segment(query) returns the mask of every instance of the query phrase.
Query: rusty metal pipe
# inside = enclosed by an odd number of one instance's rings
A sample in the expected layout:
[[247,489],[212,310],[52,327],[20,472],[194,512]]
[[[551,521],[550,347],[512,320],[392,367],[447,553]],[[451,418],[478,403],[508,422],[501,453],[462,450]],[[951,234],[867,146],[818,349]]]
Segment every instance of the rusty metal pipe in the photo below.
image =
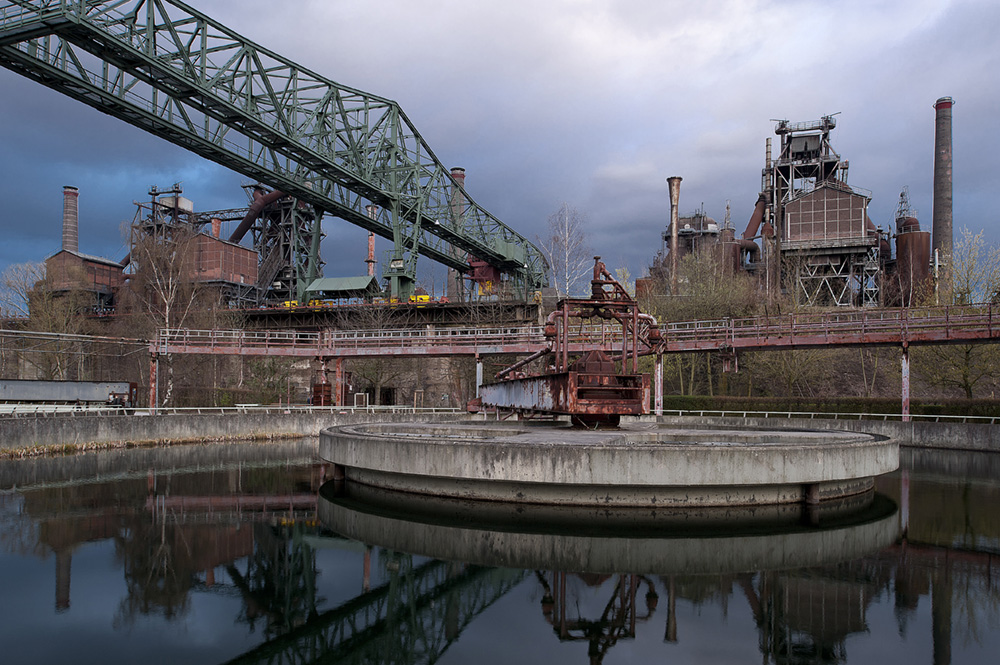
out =
[[237,243],[240,242],[246,233],[257,219],[264,208],[274,202],[286,196],[284,192],[277,190],[264,194],[262,189],[256,187],[253,192],[253,201],[247,213],[233,232],[229,238],[229,242]]
[[763,220],[767,201],[765,194],[761,193],[758,198],[753,212],[745,230],[742,235],[742,239],[749,240],[756,236]]
[[508,367],[497,372],[493,377],[497,380],[501,380],[506,376],[512,372],[547,354],[552,352],[552,345],[551,345],[530,355]]

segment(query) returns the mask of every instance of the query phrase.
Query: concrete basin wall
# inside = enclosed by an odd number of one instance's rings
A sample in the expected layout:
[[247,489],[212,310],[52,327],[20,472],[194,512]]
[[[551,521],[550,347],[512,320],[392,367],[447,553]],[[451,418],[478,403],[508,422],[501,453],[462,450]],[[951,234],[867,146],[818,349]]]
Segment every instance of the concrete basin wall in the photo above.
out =
[[635,420],[642,422],[656,422],[667,426],[707,427],[799,428],[828,431],[849,431],[875,434],[896,440],[904,447],[993,452],[1000,452],[1000,425],[979,423],[913,421],[909,422],[859,419],[852,420],[819,418],[813,419],[719,417],[715,416],[643,416]]
[[146,445],[217,440],[247,440],[315,436],[324,428],[348,423],[438,420],[460,421],[473,417],[462,414],[436,414],[367,412],[341,413],[334,411],[291,411],[287,413],[246,411],[241,413],[207,414],[180,413],[157,415],[66,415],[34,417],[0,418],[0,454],[36,454],[128,445]]
[[629,432],[576,430],[567,428],[525,429],[513,426],[502,436],[493,426],[477,436],[464,426],[451,437],[439,428],[409,424],[392,427],[344,426],[323,431],[320,436],[320,456],[340,467],[348,479],[370,485],[412,492],[485,500],[584,505],[761,505],[838,497],[871,489],[872,478],[898,467],[898,444],[891,440],[859,433],[793,431],[701,430],[658,428]]

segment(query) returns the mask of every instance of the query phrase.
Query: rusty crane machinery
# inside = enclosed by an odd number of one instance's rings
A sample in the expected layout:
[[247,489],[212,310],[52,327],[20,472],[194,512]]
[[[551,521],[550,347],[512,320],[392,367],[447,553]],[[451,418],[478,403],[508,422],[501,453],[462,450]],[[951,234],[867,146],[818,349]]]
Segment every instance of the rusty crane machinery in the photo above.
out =
[[[638,357],[653,353],[661,340],[659,326],[653,317],[640,311],[637,303],[609,273],[599,256],[595,260],[590,299],[569,298],[559,301],[557,308],[548,316],[544,329],[545,347],[497,373],[496,382],[482,386],[480,393],[482,406],[536,414],[569,415],[575,424],[588,426],[617,425],[622,415],[639,415],[650,411],[650,376],[638,372]],[[525,368],[535,361],[542,361],[544,370],[530,374]]]

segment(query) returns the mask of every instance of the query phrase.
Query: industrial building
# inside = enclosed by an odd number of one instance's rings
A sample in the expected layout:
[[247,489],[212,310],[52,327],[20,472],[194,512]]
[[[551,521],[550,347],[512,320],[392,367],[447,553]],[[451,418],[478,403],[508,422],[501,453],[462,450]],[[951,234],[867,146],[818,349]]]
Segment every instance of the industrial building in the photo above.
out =
[[837,123],[835,114],[805,122],[778,121],[774,131],[780,141],[777,157],[772,158],[772,138],[767,138],[760,193],[744,232],[737,238],[728,213],[722,227],[702,210],[682,217],[676,212],[680,177],[670,178],[672,218],[662,236],[663,246],[650,267],[649,276],[636,281],[639,294],[655,294],[659,290],[676,294],[677,260],[691,253],[714,257],[723,271],[742,271],[758,277],[764,290],[772,294],[783,293],[797,305],[833,307],[909,306],[947,282],[952,243],[951,218],[951,97],[936,101],[933,262],[931,252],[931,233],[923,231],[909,207],[907,189],[903,190],[896,213],[895,229],[878,229],[868,215],[871,192],[847,183],[849,163],[834,150],[830,136]]

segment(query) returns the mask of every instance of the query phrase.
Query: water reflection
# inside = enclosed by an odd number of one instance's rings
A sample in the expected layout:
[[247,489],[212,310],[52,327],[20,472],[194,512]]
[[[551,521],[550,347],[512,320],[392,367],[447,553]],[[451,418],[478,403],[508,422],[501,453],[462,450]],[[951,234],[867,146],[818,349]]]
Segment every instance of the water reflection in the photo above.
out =
[[784,509],[663,514],[510,509],[495,505],[485,513],[458,502],[414,499],[361,488],[335,493],[314,455],[316,442],[290,444],[207,446],[131,451],[0,463],[0,641],[10,662],[53,662],[77,656],[80,622],[87,624],[87,642],[107,662],[333,662],[398,663],[501,662],[527,658],[572,662],[681,660],[746,662],[751,651],[764,663],[883,663],[887,650],[934,662],[992,662],[1000,643],[1000,484],[996,479],[997,456],[924,454],[904,456],[904,470],[878,480],[878,493],[812,513]]
[[668,574],[708,574],[811,566],[858,557],[892,544],[899,533],[895,503],[880,494],[868,493],[829,504],[809,513],[799,505],[685,510],[677,509],[609,509],[531,506],[466,501],[400,493],[333,480],[322,487],[318,514],[323,525],[350,538],[400,551],[479,565],[532,569],[544,567],[577,572],[613,573],[622,571]]

